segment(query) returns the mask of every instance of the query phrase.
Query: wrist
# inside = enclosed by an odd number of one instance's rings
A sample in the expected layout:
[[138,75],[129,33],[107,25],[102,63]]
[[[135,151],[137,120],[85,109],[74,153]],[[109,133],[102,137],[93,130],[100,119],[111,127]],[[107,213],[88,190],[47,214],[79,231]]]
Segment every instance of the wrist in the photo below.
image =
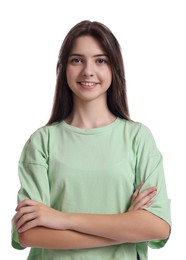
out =
[[75,214],[70,213],[66,213],[62,212],[62,228],[65,230],[73,230],[73,218],[74,220],[73,215]]

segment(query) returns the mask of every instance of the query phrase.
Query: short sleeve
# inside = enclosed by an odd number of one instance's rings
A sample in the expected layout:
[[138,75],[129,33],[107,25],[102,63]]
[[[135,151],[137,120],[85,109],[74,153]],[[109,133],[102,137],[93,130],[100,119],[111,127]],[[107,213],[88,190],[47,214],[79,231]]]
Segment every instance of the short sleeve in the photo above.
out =
[[[20,188],[18,192],[17,201],[19,203],[27,198],[38,201],[50,206],[49,186],[48,173],[48,135],[46,129],[41,128],[34,133],[29,139],[26,143],[24,147],[20,157],[18,171],[20,183]],[[12,219],[12,246],[17,249],[23,249],[19,243],[18,235],[14,224]]]
[[[142,182],[144,182],[142,189],[143,190],[153,186],[157,186],[157,194],[153,201],[152,205],[145,209],[166,221],[171,227],[170,203],[170,201],[167,195],[167,191],[164,173],[163,164],[163,159],[162,155],[158,149],[155,142],[154,138],[150,130],[146,126],[142,125],[141,126],[136,139],[136,187]],[[164,246],[168,239],[165,240],[149,241],[148,245],[152,248],[160,248]]]

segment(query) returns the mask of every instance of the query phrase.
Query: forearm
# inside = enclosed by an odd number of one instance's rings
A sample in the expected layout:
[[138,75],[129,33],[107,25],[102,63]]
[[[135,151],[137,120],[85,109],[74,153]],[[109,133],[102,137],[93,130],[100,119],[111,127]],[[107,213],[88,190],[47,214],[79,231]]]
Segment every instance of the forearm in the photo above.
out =
[[168,237],[170,228],[168,224],[163,220],[156,216],[151,213],[144,210],[136,210],[138,211],[129,212],[122,214],[108,215],[86,214],[67,214],[68,222],[68,228],[76,231],[93,235],[107,238],[119,241],[123,243],[132,243],[160,239],[164,239]]
[[59,249],[63,250],[78,249],[93,248],[100,247],[109,246],[117,244],[121,244],[117,241],[115,241],[110,239],[99,237],[93,235],[85,234],[79,232],[68,230],[57,230],[41,227],[37,227],[32,229],[31,229],[22,233],[19,233],[19,238],[20,244],[24,247],[42,248],[53,249]]

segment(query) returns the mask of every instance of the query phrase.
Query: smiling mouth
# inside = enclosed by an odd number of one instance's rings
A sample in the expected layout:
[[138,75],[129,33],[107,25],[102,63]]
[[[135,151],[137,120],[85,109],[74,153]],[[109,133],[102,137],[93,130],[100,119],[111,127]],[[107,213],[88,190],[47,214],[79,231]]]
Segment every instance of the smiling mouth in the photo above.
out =
[[96,87],[98,83],[96,82],[81,81],[77,82],[79,83],[81,88],[86,90],[90,90],[95,88]]
[[95,85],[99,83],[93,82],[89,82],[83,81],[81,82],[77,82],[84,86],[91,87],[95,86]]

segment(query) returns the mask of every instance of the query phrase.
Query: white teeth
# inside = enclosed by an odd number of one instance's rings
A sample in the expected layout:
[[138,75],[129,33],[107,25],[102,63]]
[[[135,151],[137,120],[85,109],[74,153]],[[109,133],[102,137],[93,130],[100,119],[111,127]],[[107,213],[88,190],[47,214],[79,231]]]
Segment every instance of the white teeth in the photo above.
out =
[[81,82],[81,85],[92,86],[96,84],[97,83],[89,82]]

